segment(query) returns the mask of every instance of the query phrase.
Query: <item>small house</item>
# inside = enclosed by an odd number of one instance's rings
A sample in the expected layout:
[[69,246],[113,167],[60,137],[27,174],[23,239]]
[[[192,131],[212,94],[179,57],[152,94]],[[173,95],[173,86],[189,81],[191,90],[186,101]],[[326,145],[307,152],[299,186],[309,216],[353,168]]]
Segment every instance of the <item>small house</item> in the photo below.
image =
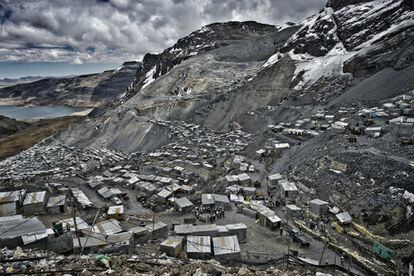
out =
[[234,260],[240,260],[241,256],[241,251],[238,240],[237,236],[233,235],[234,236],[217,237],[212,239],[213,241],[213,249],[215,258],[225,261]]
[[39,192],[27,193],[23,202],[23,210],[24,214],[43,214],[46,203],[46,191],[43,191]]
[[162,202],[165,203],[167,202],[168,198],[172,196],[172,191],[171,191],[168,189],[164,189],[160,191],[157,195],[157,199]]
[[293,202],[296,198],[298,194],[299,193],[295,183],[284,180],[279,180],[280,194],[282,200],[286,202]]
[[352,222],[352,218],[349,213],[345,211],[345,212],[340,213],[336,215],[336,217],[341,224],[344,225],[350,225]]
[[215,203],[215,202],[213,194],[202,194],[202,198],[201,199],[203,207],[214,207]]
[[62,214],[66,212],[66,197],[65,195],[62,195],[58,196],[50,197],[47,204],[47,212],[50,214]]
[[229,235],[229,231],[225,225],[217,225],[218,233],[217,231],[217,236],[220,237],[227,236]]
[[242,243],[246,242],[247,238],[247,226],[243,223],[237,223],[235,224],[227,224],[226,227],[230,235],[234,235],[237,236],[239,242],[240,241]]
[[182,212],[186,212],[191,211],[191,210],[194,206],[194,205],[188,198],[184,197],[180,198],[176,198],[175,201],[175,206],[176,210]]
[[238,180],[240,184],[240,185],[245,186],[247,186],[251,184],[251,178],[248,174],[244,173],[237,175]]
[[229,199],[226,195],[218,194],[213,194],[215,203],[215,207],[217,208],[221,207],[225,209],[231,209],[231,205]]
[[149,230],[149,235],[150,235],[152,239],[164,238],[167,237],[168,233],[168,225],[160,221],[157,222],[148,224],[144,227]]
[[278,216],[274,214],[275,215],[270,215],[265,218],[267,218],[266,225],[272,230],[273,230],[280,227],[281,225],[281,220]]
[[270,175],[266,178],[268,179],[269,187],[269,188],[273,189],[277,187],[278,181],[282,179],[282,178],[281,174],[277,173],[275,174]]
[[160,244],[160,251],[171,257],[177,257],[181,252],[183,248],[183,238],[181,237],[172,236],[170,237],[169,237],[164,241]]
[[1,192],[0,195],[0,216],[9,216],[16,215],[20,206],[21,202],[22,203],[25,196],[25,190],[17,190],[19,191]]
[[[14,216],[0,217],[0,232],[2,233],[0,239],[0,245],[3,249],[3,247],[15,248],[17,246],[21,246],[35,243],[42,248],[46,247],[47,239],[47,230],[43,223],[36,217],[28,218],[24,218],[20,215],[12,215]],[[41,245],[38,243],[44,243]]]
[[109,207],[107,212],[108,218],[113,219],[121,220],[124,219],[124,206],[122,205],[119,205],[115,206],[111,206]]
[[309,204],[309,210],[315,214],[319,216],[323,216],[327,214],[329,206],[328,207],[328,202],[318,199],[313,199],[315,200],[311,200]]
[[287,206],[286,204],[286,210],[288,218],[301,218],[302,216],[302,210],[301,208],[297,206],[292,204],[288,204]]
[[92,232],[97,234],[104,235],[102,236],[110,235],[122,232],[123,230],[121,226],[119,221],[115,219],[110,219],[108,220],[102,221],[98,223],[95,224],[92,229]]
[[187,255],[189,258],[198,259],[206,259],[210,258],[212,253],[211,250],[211,240],[210,236],[188,236],[187,239]]

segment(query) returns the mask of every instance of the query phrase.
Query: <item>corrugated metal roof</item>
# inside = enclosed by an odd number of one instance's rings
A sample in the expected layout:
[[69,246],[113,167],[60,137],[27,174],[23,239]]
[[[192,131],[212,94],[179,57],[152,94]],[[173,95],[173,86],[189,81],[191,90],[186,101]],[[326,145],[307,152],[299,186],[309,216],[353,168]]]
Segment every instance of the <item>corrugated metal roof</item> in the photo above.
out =
[[247,180],[251,180],[251,178],[248,174],[245,173],[237,175],[238,180],[241,181]]
[[[90,229],[90,227],[82,218],[78,217],[76,217],[76,221],[78,230],[81,230]],[[69,225],[71,231],[75,231],[75,227],[73,218],[70,218],[61,220],[60,221],[65,229],[67,226],[65,225]]]
[[187,253],[211,253],[211,245],[210,236],[188,236],[187,239]]
[[[91,236],[89,237],[82,237],[78,238],[80,239],[81,246],[85,248],[94,247],[98,247],[107,245],[107,243],[104,239]],[[75,237],[73,240],[73,244],[74,248],[79,248],[79,242],[77,238]]]
[[227,224],[226,227],[228,230],[234,230],[247,229],[247,226],[243,223],[237,223],[235,224]]
[[184,235],[188,235],[200,233],[209,232],[217,232],[218,230],[217,225],[215,224],[198,225],[186,224],[183,224],[179,225],[175,225],[174,230],[177,234]]
[[0,233],[2,233],[0,239],[9,239],[17,237],[34,235],[46,233],[46,228],[42,222],[36,217],[26,219],[19,215],[15,215],[17,216],[3,217],[0,218]]
[[41,233],[43,234],[28,235],[22,236],[23,244],[25,245],[30,244],[43,239],[46,238],[47,238],[48,234],[46,233]]
[[240,248],[237,236],[233,235],[234,236],[219,237],[213,238],[213,245],[214,253],[216,256],[229,254],[240,253]]
[[192,224],[182,224],[178,225],[175,225],[174,228],[174,232],[178,234],[184,234],[182,235],[189,234],[193,233],[194,227]]
[[49,208],[52,207],[64,205],[66,201],[66,196],[64,195],[59,195],[61,196],[50,197],[48,201],[47,207]]
[[337,219],[342,223],[350,223],[352,222],[352,218],[348,212],[343,212],[341,213],[336,215]]
[[89,207],[94,205],[89,199],[83,191],[77,188],[71,188],[71,190],[78,203],[82,205],[84,207]]
[[156,195],[162,198],[167,198],[172,195],[172,192],[171,191],[167,189],[164,189],[162,190]]
[[226,195],[218,194],[214,194],[213,197],[214,195],[214,200],[217,201],[224,203],[230,203],[230,202],[227,196]]
[[110,206],[108,209],[108,215],[119,215],[124,213],[124,207],[123,205],[120,205],[116,206]]
[[23,197],[25,193],[25,190],[16,190],[18,191],[14,191],[2,192],[0,194],[0,204],[3,203],[11,202],[15,202],[20,200],[20,197]]
[[215,203],[214,198],[212,194],[202,194],[202,204],[205,205],[210,205]]
[[16,206],[16,202],[8,202],[0,204],[0,216],[8,216],[15,215],[17,213]]
[[178,237],[170,236],[172,237],[168,237],[167,240],[164,241],[160,244],[161,246],[174,247],[174,248],[178,246],[182,243],[183,240],[182,237]]
[[164,223],[160,221],[154,223],[150,223],[148,224],[144,227],[150,231],[156,230],[160,230],[159,229],[167,227],[167,224]]
[[134,234],[126,232],[122,232],[120,233],[112,234],[107,237],[106,241],[112,244],[122,244],[129,243],[129,242],[133,235]]
[[45,200],[46,195],[46,191],[42,191],[38,192],[35,192],[26,194],[23,204],[24,205],[32,204],[43,203]]
[[282,179],[282,178],[281,174],[277,173],[278,174],[269,175],[268,178],[270,180],[278,180]]
[[286,191],[297,191],[297,188],[295,183],[286,181],[282,181],[284,182],[280,182],[280,186],[281,185],[283,190]]
[[181,208],[193,206],[193,204],[188,198],[184,197],[182,198],[177,198],[175,201],[176,204]]
[[281,222],[281,220],[278,216],[274,215],[270,216],[268,216],[267,219],[269,219],[270,222],[274,223]]
[[99,233],[105,235],[110,235],[118,233],[123,231],[121,226],[118,220],[112,219],[104,221],[95,224],[95,225],[92,229],[93,232],[95,233]]

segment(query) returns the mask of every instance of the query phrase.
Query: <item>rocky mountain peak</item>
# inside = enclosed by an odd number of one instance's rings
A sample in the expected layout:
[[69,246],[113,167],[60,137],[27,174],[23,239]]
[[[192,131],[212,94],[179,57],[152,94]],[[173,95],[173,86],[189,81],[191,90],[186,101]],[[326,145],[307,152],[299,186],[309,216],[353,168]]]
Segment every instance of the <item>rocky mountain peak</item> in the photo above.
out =
[[236,41],[257,37],[275,32],[281,27],[251,21],[241,22],[231,21],[222,23],[214,23],[204,26],[200,29],[189,34],[189,35],[178,40],[176,44],[166,49],[161,54],[155,54],[149,53],[144,56],[143,61],[143,69],[137,71],[135,86],[137,90],[145,87],[157,78],[165,74],[177,65],[189,58],[208,51],[230,45]]

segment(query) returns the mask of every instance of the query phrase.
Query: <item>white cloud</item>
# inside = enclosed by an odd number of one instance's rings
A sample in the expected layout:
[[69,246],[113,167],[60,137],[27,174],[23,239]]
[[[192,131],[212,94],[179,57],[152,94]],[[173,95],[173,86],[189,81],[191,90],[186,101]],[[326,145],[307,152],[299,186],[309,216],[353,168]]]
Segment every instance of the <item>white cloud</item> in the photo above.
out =
[[[0,10],[12,11],[7,18],[0,18],[0,44],[1,60],[40,61],[71,61],[80,60],[84,62],[120,62],[132,59],[141,59],[146,52],[159,52],[173,44],[176,40],[205,25],[213,22],[237,20],[237,21],[254,20],[259,22],[275,24],[291,21],[297,21],[318,10],[325,4],[326,0],[229,0],[225,1],[219,0],[114,0],[107,1],[97,0],[33,0],[29,1],[19,0],[2,0],[4,4],[0,1]],[[7,13],[1,11],[0,16]]]
[[79,57],[75,57],[72,61],[71,63],[74,64],[79,65],[83,64],[83,62]]

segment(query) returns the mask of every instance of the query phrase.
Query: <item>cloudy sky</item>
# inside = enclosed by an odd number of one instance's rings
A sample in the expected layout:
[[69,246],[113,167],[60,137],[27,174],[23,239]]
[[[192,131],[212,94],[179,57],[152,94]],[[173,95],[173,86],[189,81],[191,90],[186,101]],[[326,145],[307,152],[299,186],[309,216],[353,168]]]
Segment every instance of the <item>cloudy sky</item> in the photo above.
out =
[[[22,75],[60,75],[82,73],[93,64],[93,70],[97,71],[117,66],[125,60],[140,60],[146,52],[159,52],[174,44],[176,40],[209,23],[235,20],[240,21],[252,20],[272,24],[282,24],[288,21],[297,22],[318,11],[324,6],[326,0],[0,0],[0,78]],[[67,66],[68,70],[54,71],[54,64],[60,68]],[[49,69],[36,74],[39,65]]]

